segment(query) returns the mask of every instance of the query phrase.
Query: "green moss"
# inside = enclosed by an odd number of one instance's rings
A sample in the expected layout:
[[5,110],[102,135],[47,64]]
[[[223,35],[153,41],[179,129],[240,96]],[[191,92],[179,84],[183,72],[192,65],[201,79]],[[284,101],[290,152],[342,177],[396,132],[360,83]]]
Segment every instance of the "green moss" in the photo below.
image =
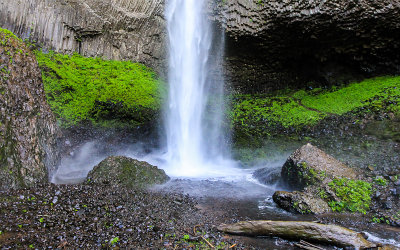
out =
[[9,43],[11,38],[17,41],[22,43],[22,40],[15,35],[10,31],[6,29],[4,29],[0,27],[0,43],[3,45],[5,45]]
[[234,128],[241,134],[255,136],[255,137],[266,136],[280,128],[297,131],[304,128],[311,127],[318,124],[322,120],[327,117],[335,115],[344,115],[350,112],[357,113],[388,111],[400,115],[400,76],[388,76],[368,79],[358,83],[353,83],[340,88],[334,87],[327,89],[300,90],[295,92],[286,91],[282,91],[269,95],[259,95],[255,96],[247,95],[238,95],[233,98],[233,106],[230,114]]
[[333,209],[331,210],[339,212],[346,210],[353,212],[360,212],[366,214],[366,212],[369,208],[371,201],[372,188],[372,184],[364,181],[358,180],[352,180],[344,178],[340,179],[335,179],[327,185],[334,191],[336,196],[341,200],[339,201],[331,201],[327,204]]
[[133,126],[142,125],[154,119],[160,109],[163,86],[162,81],[158,79],[153,71],[145,66],[137,63],[119,61],[105,60],[98,58],[86,58],[77,54],[70,56],[51,52],[47,54],[40,51],[36,51],[37,60],[42,70],[43,81],[47,99],[52,109],[64,127],[75,125],[81,122],[89,122],[95,125],[108,127],[120,124],[124,126]]

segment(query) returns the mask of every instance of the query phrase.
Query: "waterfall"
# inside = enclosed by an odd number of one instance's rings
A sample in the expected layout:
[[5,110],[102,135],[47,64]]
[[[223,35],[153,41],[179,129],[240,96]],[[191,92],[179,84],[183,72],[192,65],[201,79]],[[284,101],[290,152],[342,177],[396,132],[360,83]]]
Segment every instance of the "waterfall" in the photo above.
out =
[[167,0],[166,14],[169,43],[169,73],[168,77],[169,89],[168,103],[165,112],[165,121],[167,145],[166,168],[168,174],[175,176],[193,177],[223,175],[228,174],[225,169],[236,165],[224,154],[227,147],[226,139],[222,127],[224,107],[223,94],[223,78],[217,69],[218,60],[222,58],[223,44],[221,40],[223,36],[214,36],[212,26],[206,15],[207,0]]

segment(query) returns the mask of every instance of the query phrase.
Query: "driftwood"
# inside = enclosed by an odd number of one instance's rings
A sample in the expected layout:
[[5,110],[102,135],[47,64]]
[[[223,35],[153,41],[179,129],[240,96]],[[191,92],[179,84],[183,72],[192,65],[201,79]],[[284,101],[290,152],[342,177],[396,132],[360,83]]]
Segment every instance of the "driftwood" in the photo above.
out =
[[346,228],[334,225],[327,225],[313,222],[291,221],[272,221],[262,220],[260,221],[244,221],[229,225],[223,224],[218,227],[218,230],[227,233],[240,235],[257,236],[275,236],[288,239],[297,240],[306,240],[314,242],[325,243],[341,247],[345,247],[350,246],[359,249],[376,247],[376,244],[368,241],[359,233]]

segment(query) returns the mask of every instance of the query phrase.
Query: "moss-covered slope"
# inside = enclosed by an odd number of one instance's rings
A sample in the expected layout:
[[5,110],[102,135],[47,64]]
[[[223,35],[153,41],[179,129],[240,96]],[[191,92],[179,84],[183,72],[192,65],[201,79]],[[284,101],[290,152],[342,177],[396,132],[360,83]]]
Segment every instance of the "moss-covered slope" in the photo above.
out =
[[388,76],[368,79],[358,83],[354,83],[341,87],[334,87],[326,89],[299,90],[295,92],[291,91],[283,91],[269,95],[257,96],[243,95],[235,96],[233,102],[233,107],[231,113],[232,122],[236,132],[241,135],[256,136],[266,136],[282,130],[291,131],[297,131],[315,126],[327,117],[349,115],[356,115],[364,113],[379,112],[386,112],[391,113],[396,116],[400,116],[400,76]]
[[70,56],[51,52],[46,54],[37,50],[36,55],[41,69],[46,93],[49,104],[63,126],[67,127],[84,122],[103,127],[134,127],[146,124],[154,120],[160,109],[163,84],[152,70],[141,64],[129,62],[106,60],[98,58],[87,58],[77,54]]

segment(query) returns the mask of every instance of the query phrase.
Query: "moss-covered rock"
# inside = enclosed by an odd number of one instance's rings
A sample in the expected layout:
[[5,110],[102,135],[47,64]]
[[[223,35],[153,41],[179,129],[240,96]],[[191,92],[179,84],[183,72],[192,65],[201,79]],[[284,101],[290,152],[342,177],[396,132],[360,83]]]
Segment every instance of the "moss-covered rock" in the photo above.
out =
[[146,162],[122,156],[111,156],[99,163],[88,175],[88,180],[91,182],[110,185],[122,185],[128,187],[136,187],[143,188],[157,184],[162,184],[168,181],[169,177],[165,174],[164,170],[159,169],[155,166],[151,165]]
[[54,170],[58,163],[59,157],[57,149],[57,140],[59,133],[55,118],[46,102],[40,71],[35,56],[22,41],[9,31],[0,28],[0,189],[16,188],[35,185],[36,183],[46,181],[49,176]]
[[237,95],[233,97],[232,102],[233,106],[230,114],[235,134],[235,139],[238,144],[244,144],[247,140],[253,143],[261,138],[283,133],[281,132],[296,134],[300,131],[312,131],[331,118],[348,116],[355,117],[354,123],[359,122],[359,116],[377,113],[382,114],[390,119],[394,119],[400,116],[400,76],[388,76],[368,79],[362,81],[339,87],[335,86],[330,88],[319,88],[304,90],[286,90],[272,93],[268,95]]
[[281,182],[296,191],[290,192],[276,191],[273,197],[274,201],[281,207],[289,211],[300,213],[310,213],[315,214],[324,213],[329,211],[340,212],[345,211],[367,213],[371,203],[372,185],[363,179],[363,175],[350,168],[311,144],[307,144],[295,151],[288,159],[282,168],[281,177]]
[[325,182],[325,179],[342,178],[357,179],[357,173],[353,169],[348,167],[342,163],[318,148],[310,144],[306,144],[291,154],[283,166],[281,174],[282,181],[290,188],[300,190],[305,188],[305,187]]
[[51,52],[47,54],[37,50],[36,54],[42,73],[47,99],[52,109],[63,127],[69,127],[82,122],[101,127],[127,127],[134,128],[138,126],[146,125],[157,120],[161,108],[162,96],[165,91],[163,83],[150,68],[138,63],[120,61],[104,60],[100,58],[88,58],[77,54],[71,55],[64,55]]

